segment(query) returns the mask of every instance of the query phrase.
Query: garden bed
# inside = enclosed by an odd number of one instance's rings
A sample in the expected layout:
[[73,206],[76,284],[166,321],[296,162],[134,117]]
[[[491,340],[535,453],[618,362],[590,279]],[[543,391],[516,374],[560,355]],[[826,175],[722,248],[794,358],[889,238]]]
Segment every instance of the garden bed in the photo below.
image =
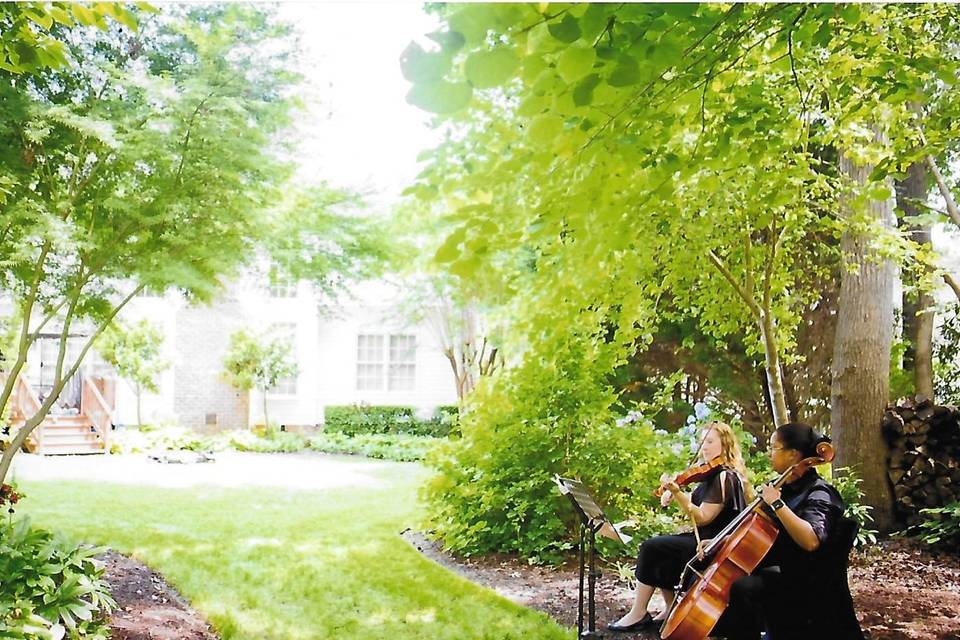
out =
[[[890,540],[854,554],[851,560],[850,581],[858,615],[870,640],[960,640],[960,556],[939,554],[912,540]],[[577,567],[572,562],[555,569],[529,565],[510,556],[494,555],[477,558],[458,558],[442,551],[438,544],[415,532],[407,531],[402,536],[426,556],[472,581],[494,590],[514,602],[546,613],[564,625],[575,626],[577,613]],[[597,627],[603,631],[607,623],[620,617],[630,607],[632,592],[624,583],[617,580],[613,569],[601,567],[603,574],[597,585]],[[653,640],[657,633],[626,635]],[[662,600],[655,600],[651,608],[662,607]]]
[[203,617],[159,575],[141,562],[110,550],[97,558],[105,563],[105,579],[118,606],[111,616],[110,625],[112,640],[217,640],[217,636]]

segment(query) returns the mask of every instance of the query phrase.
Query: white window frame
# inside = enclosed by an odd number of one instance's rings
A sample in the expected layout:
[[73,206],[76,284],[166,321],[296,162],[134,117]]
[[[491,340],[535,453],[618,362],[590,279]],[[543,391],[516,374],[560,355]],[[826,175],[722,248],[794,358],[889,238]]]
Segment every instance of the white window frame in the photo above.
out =
[[391,334],[389,338],[389,355],[387,369],[387,391],[414,391],[416,387],[416,364],[417,340],[415,335],[407,334]]
[[291,299],[298,297],[298,288],[299,282],[291,278],[281,278],[271,272],[267,285],[267,292],[270,298],[277,299]]
[[384,373],[386,365],[386,340],[382,334],[365,333],[357,335],[357,362],[355,384],[357,391],[383,391],[385,387],[384,382]]
[[369,332],[357,334],[357,362],[355,384],[356,390],[362,392],[395,392],[414,391],[416,387],[416,368],[417,336],[413,334],[399,333],[394,334]]

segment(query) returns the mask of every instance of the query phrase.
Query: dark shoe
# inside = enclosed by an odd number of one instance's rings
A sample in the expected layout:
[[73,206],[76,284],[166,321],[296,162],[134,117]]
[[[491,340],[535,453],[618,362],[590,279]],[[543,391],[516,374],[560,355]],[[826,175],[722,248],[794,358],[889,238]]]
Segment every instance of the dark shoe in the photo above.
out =
[[646,613],[644,617],[638,621],[628,625],[620,625],[615,622],[608,624],[607,629],[613,632],[636,632],[656,625],[657,624],[653,619],[650,613]]

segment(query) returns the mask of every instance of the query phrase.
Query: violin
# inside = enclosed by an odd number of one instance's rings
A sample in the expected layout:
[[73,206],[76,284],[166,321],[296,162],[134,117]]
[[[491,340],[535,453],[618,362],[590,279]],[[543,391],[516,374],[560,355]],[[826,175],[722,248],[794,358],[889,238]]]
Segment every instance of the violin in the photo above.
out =
[[[695,559],[688,562],[676,589],[677,595],[659,635],[664,640],[705,640],[729,604],[730,588],[737,579],[752,574],[773,545],[780,530],[771,518],[762,509],[762,498],[758,497],[714,538],[704,551],[704,556],[712,558],[708,566],[699,571],[694,565]],[[812,466],[829,462],[834,458],[834,448],[827,442],[822,442],[816,446],[816,456],[803,459],[769,483],[778,488],[800,477]]]
[[[691,483],[700,481],[704,479],[715,469],[726,464],[725,458],[721,455],[714,458],[706,463],[690,467],[676,476],[673,480],[678,486],[684,486]],[[653,493],[654,496],[661,497],[666,490],[666,484],[661,484]]]

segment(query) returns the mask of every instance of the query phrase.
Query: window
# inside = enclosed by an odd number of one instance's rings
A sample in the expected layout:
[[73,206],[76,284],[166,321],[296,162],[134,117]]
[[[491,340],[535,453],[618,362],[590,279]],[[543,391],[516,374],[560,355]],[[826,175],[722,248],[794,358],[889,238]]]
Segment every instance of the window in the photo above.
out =
[[282,276],[276,273],[271,273],[269,281],[268,289],[270,297],[275,298],[295,298],[297,295],[297,290],[298,282],[290,278]]
[[390,335],[390,348],[388,386],[388,390],[413,390],[415,385],[416,339],[413,335]]
[[358,336],[357,374],[357,390],[381,391],[385,389],[389,391],[398,391],[413,390],[415,385],[416,337],[412,335],[383,335],[367,334]]
[[384,336],[378,335],[359,335],[358,340],[357,369],[357,390],[383,390],[384,358]]
[[[271,331],[275,336],[283,338],[288,341],[296,355],[296,339],[297,327],[296,323],[273,323],[271,326]],[[274,387],[268,391],[273,395],[297,395],[297,375],[279,379]]]

